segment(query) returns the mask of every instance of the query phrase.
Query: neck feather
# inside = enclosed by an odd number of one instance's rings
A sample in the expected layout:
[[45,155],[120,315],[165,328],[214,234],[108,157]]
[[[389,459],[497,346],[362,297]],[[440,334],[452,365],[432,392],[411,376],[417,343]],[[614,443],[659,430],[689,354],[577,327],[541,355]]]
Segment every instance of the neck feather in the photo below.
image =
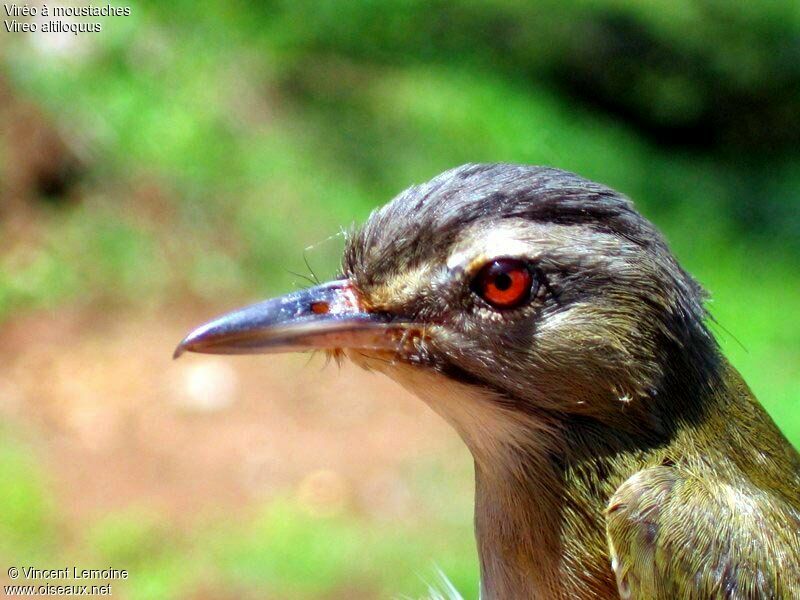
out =
[[503,396],[479,386],[464,384],[431,371],[400,364],[382,370],[419,396],[456,429],[474,455],[476,484],[475,519],[482,580],[482,599],[535,598],[616,597],[617,590],[610,565],[604,527],[606,503],[617,488],[637,470],[672,459],[681,431],[689,426],[680,420],[681,413],[694,422],[720,417],[715,395],[708,392],[716,387],[716,382],[701,380],[703,370],[673,378],[653,397],[641,400],[649,406],[620,406],[620,418],[607,420],[545,411],[534,413],[511,406]]
[[[483,600],[506,598],[543,598],[614,597],[618,594],[611,567],[604,527],[606,505],[617,488],[637,470],[679,459],[690,451],[685,446],[687,431],[725,419],[732,397],[727,382],[719,379],[721,371],[715,368],[669,378],[656,396],[644,400],[650,405],[621,407],[618,419],[601,420],[591,417],[547,413],[527,416],[537,422],[535,443],[522,434],[508,439],[513,441],[489,455],[473,449],[468,436],[463,436],[475,456],[476,494],[476,531],[481,562]],[[705,443],[702,437],[692,436],[692,444]],[[726,442],[708,440],[708,444]]]

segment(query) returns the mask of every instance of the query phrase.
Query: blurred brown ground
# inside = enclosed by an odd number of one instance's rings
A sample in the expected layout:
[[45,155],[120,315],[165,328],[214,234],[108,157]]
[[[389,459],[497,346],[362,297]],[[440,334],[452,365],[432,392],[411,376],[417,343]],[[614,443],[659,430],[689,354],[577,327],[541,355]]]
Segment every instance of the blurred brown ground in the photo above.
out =
[[212,313],[173,306],[167,315],[96,314],[85,310],[32,314],[0,326],[0,418],[16,427],[48,468],[48,475],[57,493],[56,503],[75,527],[107,512],[132,507],[154,508],[181,524],[207,511],[241,509],[288,491],[319,510],[349,508],[390,517],[408,510],[409,493],[402,481],[402,465],[422,455],[460,452],[454,434],[428,408],[386,378],[346,364],[340,369],[322,357],[207,357],[190,355],[173,362],[171,350],[190,326],[210,317]]

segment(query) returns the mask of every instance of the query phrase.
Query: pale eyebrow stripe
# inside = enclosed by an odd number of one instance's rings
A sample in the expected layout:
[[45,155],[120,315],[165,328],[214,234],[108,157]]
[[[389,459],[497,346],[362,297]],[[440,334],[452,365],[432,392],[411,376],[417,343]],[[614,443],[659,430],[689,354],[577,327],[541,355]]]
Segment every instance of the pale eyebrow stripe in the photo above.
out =
[[450,271],[468,271],[476,268],[492,258],[505,256],[512,257],[528,255],[531,249],[529,245],[513,237],[509,237],[509,230],[500,229],[491,232],[476,244],[478,250],[468,249],[463,249],[453,253],[448,259],[446,265]]

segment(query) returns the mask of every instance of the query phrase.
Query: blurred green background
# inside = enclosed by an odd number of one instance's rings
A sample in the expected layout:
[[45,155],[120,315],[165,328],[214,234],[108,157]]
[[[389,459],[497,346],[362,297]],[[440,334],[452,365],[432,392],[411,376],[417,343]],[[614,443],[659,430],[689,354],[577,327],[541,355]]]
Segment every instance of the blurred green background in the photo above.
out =
[[[800,4],[793,0],[643,2],[635,0],[292,1],[258,2],[130,2],[131,16],[102,19],[103,32],[78,35],[6,33],[0,37],[0,324],[0,482],[0,555],[7,564],[114,566],[133,572],[117,589],[126,598],[362,598],[422,595],[440,566],[468,598],[477,596],[477,568],[471,535],[470,462],[453,437],[386,467],[409,496],[401,516],[335,491],[359,487],[359,473],[337,473],[317,457],[323,470],[288,475],[237,504],[196,485],[205,471],[195,474],[191,486],[169,485],[158,502],[129,482],[140,478],[172,481],[166,452],[140,474],[103,459],[113,447],[127,460],[145,443],[124,425],[140,418],[138,407],[123,400],[131,389],[170,424],[165,436],[186,440],[197,464],[197,426],[213,448],[221,421],[234,439],[254,420],[238,400],[218,407],[212,393],[195,416],[170,409],[168,388],[147,387],[151,378],[172,377],[171,346],[197,320],[246,300],[300,286],[308,264],[324,278],[335,271],[342,240],[336,234],[403,189],[460,163],[504,161],[554,165],[625,191],[666,234],[681,261],[711,291],[715,330],[724,350],[790,439],[800,446]],[[216,362],[195,377],[223,386],[274,385],[256,361],[228,372]],[[110,432],[81,446],[61,418],[77,405],[88,430]],[[206,495],[218,500],[173,525],[182,500]],[[82,460],[119,477],[77,482]],[[348,434],[367,438],[383,417],[370,411]],[[271,376],[308,377],[303,364],[286,360]],[[88,397],[73,388],[87,368],[97,380]],[[284,416],[302,432],[306,414],[287,404]],[[322,494],[310,512],[302,491],[310,486]],[[294,460],[273,447],[270,460]],[[425,420],[428,434],[450,436]]]

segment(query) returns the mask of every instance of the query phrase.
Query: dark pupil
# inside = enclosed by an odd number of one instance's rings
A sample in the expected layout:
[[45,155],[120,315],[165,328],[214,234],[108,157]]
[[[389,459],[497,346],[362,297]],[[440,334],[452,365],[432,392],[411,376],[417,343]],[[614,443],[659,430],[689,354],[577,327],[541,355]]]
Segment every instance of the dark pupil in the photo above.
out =
[[504,291],[510,288],[512,281],[511,277],[505,273],[499,273],[494,280],[494,284],[497,289],[501,291]]

